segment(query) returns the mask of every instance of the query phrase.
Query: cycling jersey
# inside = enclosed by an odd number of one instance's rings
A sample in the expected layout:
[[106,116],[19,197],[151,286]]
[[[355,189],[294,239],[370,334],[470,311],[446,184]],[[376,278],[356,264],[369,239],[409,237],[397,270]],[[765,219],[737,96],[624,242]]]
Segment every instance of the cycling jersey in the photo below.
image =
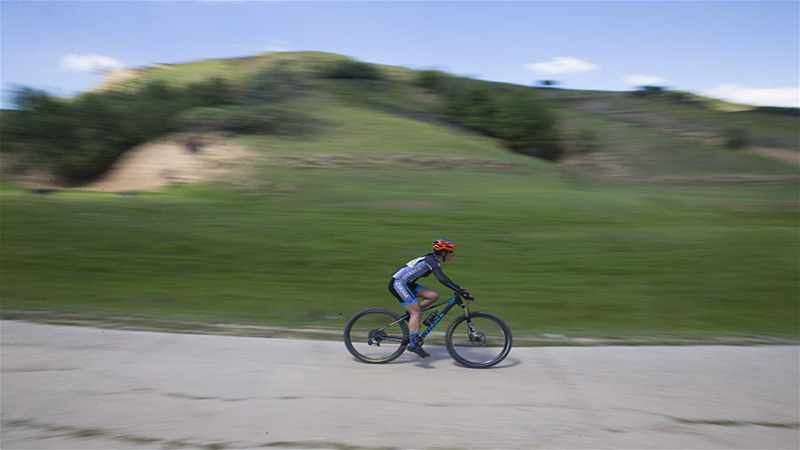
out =
[[436,276],[440,283],[455,291],[459,291],[460,287],[446,276],[441,269],[441,265],[435,254],[431,253],[414,259],[397,269],[394,273],[389,283],[389,291],[404,305],[412,304],[417,301],[416,293],[423,287],[415,282],[420,278],[429,276],[432,272]]

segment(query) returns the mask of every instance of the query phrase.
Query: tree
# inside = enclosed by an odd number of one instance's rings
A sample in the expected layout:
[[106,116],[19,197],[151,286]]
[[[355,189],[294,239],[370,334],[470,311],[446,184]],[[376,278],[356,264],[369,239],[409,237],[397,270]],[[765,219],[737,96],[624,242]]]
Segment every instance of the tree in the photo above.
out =
[[638,87],[632,94],[637,97],[656,96],[660,95],[666,91],[667,89],[661,86],[648,85],[644,85]]
[[744,129],[740,128],[734,128],[733,127],[725,129],[725,147],[729,149],[735,150],[739,150],[745,147],[750,144],[750,139],[748,133]]
[[445,89],[447,84],[452,77],[444,72],[436,70],[425,70],[417,73],[417,77],[414,82],[415,85],[436,93],[442,93]]
[[459,119],[466,127],[492,135],[495,134],[496,128],[495,123],[499,108],[488,90],[484,84],[472,82],[460,92],[460,104],[462,108]]
[[324,69],[321,74],[323,78],[344,79],[363,79],[380,80],[384,78],[381,73],[377,68],[370,64],[352,60],[341,60],[331,64]]
[[550,111],[532,92],[518,92],[506,96],[503,102],[498,122],[500,135],[508,144],[511,148],[518,152],[554,161],[560,159],[563,154],[559,141],[559,135],[556,125],[556,119]]

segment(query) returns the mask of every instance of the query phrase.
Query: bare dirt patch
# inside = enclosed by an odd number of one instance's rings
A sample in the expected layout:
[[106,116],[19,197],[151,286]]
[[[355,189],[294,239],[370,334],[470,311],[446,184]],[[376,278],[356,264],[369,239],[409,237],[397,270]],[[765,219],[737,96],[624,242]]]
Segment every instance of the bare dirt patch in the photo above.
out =
[[707,174],[705,175],[675,175],[640,178],[639,181],[648,183],[665,184],[703,184],[707,183],[718,184],[793,184],[800,183],[800,177],[794,176],[770,175],[746,174]]
[[223,178],[244,178],[250,170],[247,164],[255,153],[227,139],[213,135],[196,135],[178,134],[164,140],[142,145],[127,152],[102,179],[80,188],[87,190],[114,192],[141,190],[155,190],[172,185],[200,182]]
[[36,170],[24,174],[16,179],[18,185],[31,189],[67,189],[108,192],[150,191],[181,184],[194,183],[223,179],[237,185],[247,185],[254,178],[252,161],[257,153],[221,136],[210,134],[174,134],[163,139],[138,146],[125,153],[102,178],[88,184],[77,186],[66,186],[60,183],[51,175],[45,172]]
[[634,178],[635,172],[625,164],[623,160],[612,155],[604,154],[592,154],[567,158],[561,161],[561,169],[567,176],[595,178],[600,178],[613,181],[626,181]]
[[676,175],[644,176],[638,175],[622,158],[605,154],[592,154],[590,155],[572,157],[562,161],[561,170],[566,176],[575,178],[596,179],[621,183],[636,184],[641,183],[654,184],[800,184],[800,176],[790,175],[773,175],[736,173]]
[[800,167],[800,153],[794,151],[776,148],[760,147],[757,147],[746,150],[750,153],[788,163]]
[[531,170],[530,166],[502,161],[488,159],[438,155],[428,155],[416,153],[402,154],[346,153],[309,153],[304,155],[277,156],[267,157],[266,164],[271,166],[307,169],[379,168],[393,169],[407,167],[424,170],[436,170],[445,168],[497,172],[522,172]]

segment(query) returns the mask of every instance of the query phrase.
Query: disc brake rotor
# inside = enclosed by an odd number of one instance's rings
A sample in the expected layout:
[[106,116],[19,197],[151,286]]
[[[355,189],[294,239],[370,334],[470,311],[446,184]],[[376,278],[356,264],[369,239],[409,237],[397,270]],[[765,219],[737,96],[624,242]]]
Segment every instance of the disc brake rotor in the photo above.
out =
[[472,334],[469,338],[470,344],[477,347],[478,346],[482,346],[485,344],[486,340],[486,336],[480,333],[475,333],[477,334]]

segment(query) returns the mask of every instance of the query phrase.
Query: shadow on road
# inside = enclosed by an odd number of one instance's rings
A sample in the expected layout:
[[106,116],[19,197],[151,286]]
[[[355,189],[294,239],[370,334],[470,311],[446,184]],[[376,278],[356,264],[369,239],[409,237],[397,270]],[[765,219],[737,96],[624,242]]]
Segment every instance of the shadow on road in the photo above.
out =
[[[454,366],[467,369],[454,361],[443,347],[429,347],[425,347],[431,356],[425,358],[421,358],[414,354],[409,352],[404,353],[401,357],[387,364],[390,365],[400,365],[413,364],[420,368],[429,369],[435,369],[434,363],[443,360],[450,360]],[[513,358],[507,358],[499,364],[489,369],[503,369],[517,366],[521,364],[520,360]],[[353,362],[364,363],[356,358],[352,358]]]

